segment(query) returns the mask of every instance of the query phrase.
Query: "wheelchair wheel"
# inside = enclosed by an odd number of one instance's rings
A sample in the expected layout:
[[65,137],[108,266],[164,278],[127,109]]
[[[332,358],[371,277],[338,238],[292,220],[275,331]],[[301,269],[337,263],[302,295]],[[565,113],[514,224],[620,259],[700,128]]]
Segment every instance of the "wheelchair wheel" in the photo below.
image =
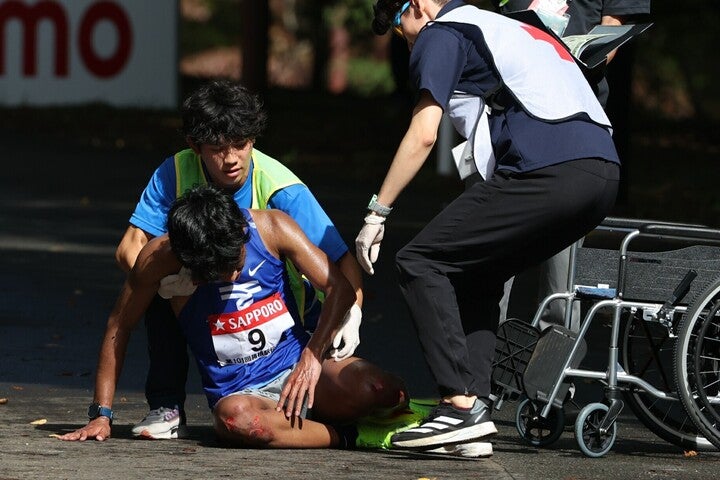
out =
[[675,372],[679,396],[688,414],[702,433],[715,447],[720,448],[720,393],[718,387],[720,380],[720,305],[720,277],[704,289],[691,303],[688,311],[681,324],[675,350]]
[[617,424],[615,421],[606,432],[600,428],[608,410],[608,406],[601,403],[591,403],[583,408],[579,414],[575,424],[575,436],[580,449],[586,456],[594,458],[600,457],[606,454],[613,446],[616,438],[617,428]]
[[704,409],[714,417],[713,422],[717,426],[720,421],[720,412],[718,408],[720,404],[720,318],[717,316],[719,301],[710,312],[699,331],[695,347],[693,371],[694,371],[698,398]]
[[[677,392],[673,368],[676,337],[670,335],[667,328],[656,322],[645,321],[640,314],[628,315],[623,333],[621,348],[622,365],[627,373],[643,379],[659,390],[666,392]],[[664,440],[685,449],[692,450],[715,450],[715,446],[704,438],[685,410],[682,403],[678,399],[670,400],[657,398],[631,384],[624,393],[626,401],[638,419],[650,430]]]
[[516,411],[516,428],[522,439],[530,445],[538,447],[546,446],[558,440],[564,429],[564,410],[556,408],[551,409],[547,419],[540,416],[542,408],[528,398],[524,398],[518,405]]

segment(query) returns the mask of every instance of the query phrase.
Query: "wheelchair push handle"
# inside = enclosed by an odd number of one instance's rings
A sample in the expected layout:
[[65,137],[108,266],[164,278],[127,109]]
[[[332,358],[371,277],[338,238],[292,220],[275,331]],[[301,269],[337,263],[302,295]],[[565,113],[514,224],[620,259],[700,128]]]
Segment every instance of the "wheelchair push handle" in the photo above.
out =
[[690,269],[686,274],[680,283],[673,292],[671,298],[666,301],[664,305],[671,306],[675,306],[686,296],[690,289],[692,283],[698,275],[696,270]]
[[669,311],[681,301],[688,293],[693,282],[698,275],[696,270],[690,269],[685,275],[672,294],[664,303],[658,312],[657,317],[662,320],[667,319]]

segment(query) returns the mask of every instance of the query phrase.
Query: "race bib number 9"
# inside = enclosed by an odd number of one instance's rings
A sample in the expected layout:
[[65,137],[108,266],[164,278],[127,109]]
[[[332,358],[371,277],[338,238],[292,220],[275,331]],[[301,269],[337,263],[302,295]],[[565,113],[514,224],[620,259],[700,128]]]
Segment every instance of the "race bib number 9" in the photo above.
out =
[[253,303],[239,311],[208,316],[208,322],[215,351],[220,365],[239,364],[251,363],[261,357],[271,354],[282,337],[283,332],[294,325],[294,321],[279,293],[277,293],[265,299]]

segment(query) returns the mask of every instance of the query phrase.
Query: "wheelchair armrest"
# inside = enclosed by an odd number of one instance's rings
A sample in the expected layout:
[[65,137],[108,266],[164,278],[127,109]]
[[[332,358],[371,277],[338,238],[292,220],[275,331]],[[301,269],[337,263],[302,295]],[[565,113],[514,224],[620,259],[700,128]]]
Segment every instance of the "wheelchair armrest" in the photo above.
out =
[[663,239],[683,242],[696,241],[713,244],[720,244],[720,230],[712,229],[700,224],[694,224],[620,217],[606,217],[601,224],[597,226],[591,235],[595,244],[612,245],[615,238],[617,242],[618,235],[641,234],[638,238],[643,237],[640,243],[646,245],[654,245],[657,241]]
[[720,230],[708,228],[703,226],[698,226],[678,224],[661,223],[643,225],[639,230],[643,234],[668,237],[691,240],[695,239],[700,240],[708,240],[716,242],[720,242]]
[[606,217],[598,227],[604,227],[610,229],[615,229],[632,230],[641,229],[649,225],[670,225],[680,227],[695,227],[706,228],[706,225],[696,224],[689,224],[646,219],[626,218],[620,217]]

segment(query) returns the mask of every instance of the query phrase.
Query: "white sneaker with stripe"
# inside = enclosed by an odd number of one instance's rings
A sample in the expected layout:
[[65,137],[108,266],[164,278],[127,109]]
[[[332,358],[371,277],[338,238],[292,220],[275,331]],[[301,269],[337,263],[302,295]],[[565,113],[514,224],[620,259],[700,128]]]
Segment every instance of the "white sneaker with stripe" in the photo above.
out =
[[471,458],[481,458],[493,456],[493,450],[491,442],[468,442],[466,443],[449,444],[427,450],[423,450],[423,452],[430,453]]
[[490,408],[477,398],[471,409],[459,409],[448,403],[441,403],[431,411],[427,418],[421,422],[418,426],[393,435],[391,442],[394,447],[401,448],[412,448],[438,446],[455,443],[464,443],[497,433],[497,429],[490,418]]

